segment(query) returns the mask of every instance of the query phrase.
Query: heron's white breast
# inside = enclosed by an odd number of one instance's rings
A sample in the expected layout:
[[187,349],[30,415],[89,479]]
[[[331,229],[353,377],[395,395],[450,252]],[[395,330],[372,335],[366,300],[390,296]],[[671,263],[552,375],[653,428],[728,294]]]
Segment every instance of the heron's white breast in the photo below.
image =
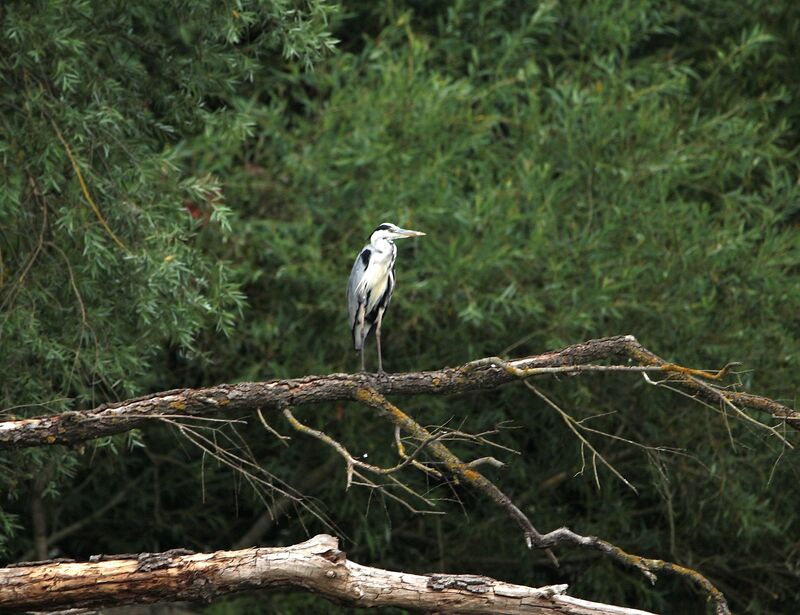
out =
[[365,293],[369,290],[369,298],[366,308],[367,314],[371,311],[383,295],[387,288],[393,257],[393,252],[391,249],[387,251],[378,251],[373,249],[372,256],[362,279],[362,282]]

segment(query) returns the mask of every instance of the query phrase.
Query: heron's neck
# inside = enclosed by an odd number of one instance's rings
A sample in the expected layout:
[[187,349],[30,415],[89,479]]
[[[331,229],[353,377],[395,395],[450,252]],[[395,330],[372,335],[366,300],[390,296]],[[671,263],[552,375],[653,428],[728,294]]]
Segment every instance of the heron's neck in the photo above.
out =
[[376,238],[371,241],[371,246],[376,252],[383,253],[389,253],[393,251],[394,246],[392,241],[388,239],[380,237],[382,238]]

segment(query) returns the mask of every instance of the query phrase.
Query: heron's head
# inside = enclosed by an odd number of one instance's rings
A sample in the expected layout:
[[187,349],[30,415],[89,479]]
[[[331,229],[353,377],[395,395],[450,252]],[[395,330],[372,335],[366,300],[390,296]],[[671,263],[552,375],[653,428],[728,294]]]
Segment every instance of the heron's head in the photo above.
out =
[[390,223],[382,223],[374,230],[370,238],[370,242],[374,242],[381,239],[391,241],[411,237],[422,236],[426,233],[401,228],[394,224]]

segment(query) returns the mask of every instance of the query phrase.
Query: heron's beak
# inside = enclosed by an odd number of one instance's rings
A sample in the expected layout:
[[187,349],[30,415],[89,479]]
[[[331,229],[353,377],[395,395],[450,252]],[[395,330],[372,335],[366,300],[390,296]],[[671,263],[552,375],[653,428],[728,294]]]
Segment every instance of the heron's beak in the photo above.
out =
[[426,233],[417,231],[405,229],[399,229],[395,232],[402,238],[422,236]]

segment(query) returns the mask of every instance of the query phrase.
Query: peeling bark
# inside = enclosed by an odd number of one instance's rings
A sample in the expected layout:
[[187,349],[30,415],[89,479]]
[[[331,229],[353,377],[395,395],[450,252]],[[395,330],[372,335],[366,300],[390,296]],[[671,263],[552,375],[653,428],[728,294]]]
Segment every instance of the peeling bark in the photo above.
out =
[[337,539],[327,535],[319,535],[303,543],[282,548],[258,548],[210,553],[194,553],[178,550],[163,553],[116,556],[96,556],[86,563],[24,563],[0,569],[0,611],[7,613],[31,611],[53,611],[86,607],[104,607],[172,601],[208,601],[225,594],[262,589],[300,588],[334,601],[356,607],[396,607],[439,612],[554,615],[653,615],[639,610],[596,603],[565,596],[566,585],[536,588],[514,585],[475,575],[416,575],[363,566],[349,561],[339,549]]
[[671,382],[702,400],[717,403],[725,401],[770,414],[795,427],[800,427],[800,413],[771,399],[746,393],[720,389],[701,383],[690,374],[694,371],[665,361],[646,349],[632,336],[617,336],[584,342],[536,356],[506,362],[504,367],[483,359],[458,367],[430,371],[390,374],[333,374],[292,379],[222,385],[198,389],[178,389],[100,406],[94,409],[33,418],[0,422],[0,449],[62,444],[75,444],[96,438],[121,433],[166,416],[198,416],[219,413],[230,414],[341,400],[356,400],[363,390],[373,390],[383,395],[454,394],[495,388],[519,378],[518,371],[550,367],[579,366],[598,361],[620,360],[651,367],[673,378]]

